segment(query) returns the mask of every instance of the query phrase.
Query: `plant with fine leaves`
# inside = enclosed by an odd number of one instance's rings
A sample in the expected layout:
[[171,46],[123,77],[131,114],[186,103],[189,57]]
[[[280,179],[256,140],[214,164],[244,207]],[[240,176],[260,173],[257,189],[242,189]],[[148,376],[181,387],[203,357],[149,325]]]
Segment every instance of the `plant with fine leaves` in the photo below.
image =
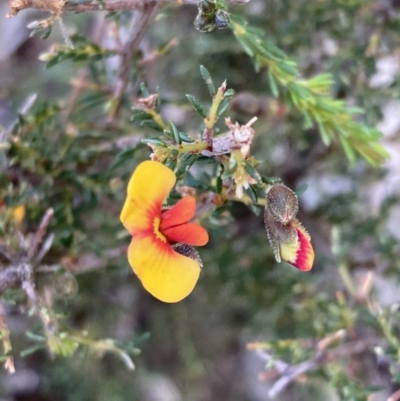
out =
[[[23,357],[45,348],[52,354],[82,360],[88,350],[102,357],[106,352],[118,356],[130,370],[144,340],[152,342],[142,357],[173,359],[168,350],[179,360],[177,371],[186,373],[191,382],[204,378],[208,359],[202,342],[223,319],[261,332],[266,341],[247,345],[266,363],[265,377],[276,378],[267,392],[273,398],[305,376],[304,388],[332,398],[363,400],[377,390],[362,373],[351,370],[358,357],[384,356],[392,381],[398,381],[398,317],[395,310],[374,302],[371,275],[357,281],[352,275],[350,253],[364,234],[372,238],[393,204],[383,205],[379,217],[359,216],[360,191],[338,198],[329,195],[312,213],[301,205],[307,180],[339,171],[356,183],[360,172],[375,175],[388,157],[366,99],[376,103],[378,98],[359,82],[346,93],[343,76],[337,77],[341,53],[312,70],[295,47],[306,48],[308,30],[302,28],[302,19],[293,19],[293,13],[308,13],[320,30],[327,18],[340,13],[349,31],[357,15],[368,13],[368,1],[283,2],[272,0],[268,6],[273,16],[287,15],[287,19],[268,16],[267,28],[243,1],[203,0],[182,2],[194,5],[189,25],[185,9],[170,1],[71,1],[19,2],[10,0],[10,17],[27,8],[50,11],[50,17],[30,23],[32,33],[52,40],[51,29],[68,12],[106,11],[106,17],[97,19],[97,36],[80,29],[69,35],[63,27],[64,44],[55,43],[39,55],[49,74],[60,71],[67,76],[72,89],[66,95],[46,101],[42,95],[28,98],[11,126],[1,127],[0,165],[6,167],[0,178],[0,289],[3,303],[0,309],[0,333],[3,344],[5,367],[12,372],[18,347],[12,348],[12,334],[7,323],[10,304],[18,305],[34,318],[27,332],[29,344],[20,348]],[[385,251],[383,260],[397,259],[396,241],[379,239],[376,247]],[[341,41],[344,34],[332,24],[328,34]],[[142,285],[154,298],[173,305],[162,305],[141,289]],[[219,354],[224,347],[217,343],[211,353]],[[368,55],[378,49],[370,39]],[[361,59],[346,57],[353,66]],[[346,43],[346,54],[356,50]],[[292,34],[288,26],[290,22],[297,28]]]

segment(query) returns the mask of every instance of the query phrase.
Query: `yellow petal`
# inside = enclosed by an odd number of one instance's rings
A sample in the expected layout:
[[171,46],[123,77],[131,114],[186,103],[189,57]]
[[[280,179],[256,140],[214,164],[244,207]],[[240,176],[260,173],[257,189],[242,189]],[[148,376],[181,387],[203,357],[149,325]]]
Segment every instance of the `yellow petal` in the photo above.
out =
[[311,242],[310,236],[308,233],[297,219],[293,219],[291,223],[291,228],[296,231],[296,236],[280,243],[279,246],[280,254],[281,258],[299,269],[303,271],[308,271],[312,269],[315,255]]
[[161,207],[163,202],[176,182],[175,174],[168,168],[159,162],[151,161],[145,161],[140,164],[134,172],[129,182],[127,192],[127,197],[120,216],[120,220],[128,231],[132,234],[136,234],[144,230],[153,230],[154,218],[161,215]]
[[198,263],[190,258],[177,253],[173,250],[169,244],[151,236],[141,236],[133,238],[128,250],[128,259],[130,264],[145,288],[149,292],[158,299],[164,302],[173,303],[182,300],[192,292],[199,277],[200,271],[200,267]]

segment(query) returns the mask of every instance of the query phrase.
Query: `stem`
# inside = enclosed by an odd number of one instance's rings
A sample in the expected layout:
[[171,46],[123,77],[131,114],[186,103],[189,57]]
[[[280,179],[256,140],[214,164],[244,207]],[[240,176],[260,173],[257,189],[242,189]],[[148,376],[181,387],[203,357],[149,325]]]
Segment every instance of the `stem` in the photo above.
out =
[[167,125],[163,120],[160,114],[155,111],[154,109],[146,108],[145,111],[150,114],[151,114],[153,119],[162,129],[167,130],[168,130],[168,126]]
[[157,7],[157,3],[153,2],[154,3],[147,3],[148,7],[141,11],[137,11],[133,14],[128,34],[128,37],[123,47],[122,52],[117,79],[111,104],[110,111],[108,117],[108,122],[111,122],[117,119],[120,109],[125,91],[130,79],[130,70],[133,60],[133,54],[139,46],[149,23],[152,18]]
[[224,98],[224,94],[226,89],[226,82],[225,80],[219,88],[217,92],[213,99],[212,105],[211,105],[208,116],[204,119],[205,129],[203,135],[202,140],[207,142],[208,146],[207,150],[212,150],[213,146],[213,139],[212,141],[213,133],[213,128],[218,118],[217,112],[219,107],[221,103]]
[[211,105],[210,109],[209,114],[204,120],[205,125],[206,129],[212,130],[218,118],[217,113],[220,104],[224,98],[224,94],[226,89],[226,81],[224,81],[220,87],[219,87],[217,92],[213,99],[212,105]]
[[171,149],[177,149],[180,154],[185,153],[199,153],[204,150],[208,150],[208,143],[203,141],[201,142],[197,142],[183,145],[171,146]]

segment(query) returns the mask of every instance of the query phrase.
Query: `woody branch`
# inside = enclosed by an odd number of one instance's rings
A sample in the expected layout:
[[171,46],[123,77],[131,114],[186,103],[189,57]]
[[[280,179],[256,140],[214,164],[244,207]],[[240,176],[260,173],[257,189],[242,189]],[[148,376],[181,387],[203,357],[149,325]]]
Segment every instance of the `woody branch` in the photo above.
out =
[[[10,9],[7,17],[15,16],[20,11],[26,9],[35,9],[43,11],[48,11],[53,13],[60,14],[63,12],[84,12],[101,11],[114,12],[132,10],[147,10],[152,8],[157,4],[167,3],[188,4],[196,5],[199,1],[195,0],[120,0],[100,2],[96,1],[73,0],[69,1],[57,0],[9,0],[8,4]],[[245,4],[250,0],[226,0],[227,3],[238,4]]]

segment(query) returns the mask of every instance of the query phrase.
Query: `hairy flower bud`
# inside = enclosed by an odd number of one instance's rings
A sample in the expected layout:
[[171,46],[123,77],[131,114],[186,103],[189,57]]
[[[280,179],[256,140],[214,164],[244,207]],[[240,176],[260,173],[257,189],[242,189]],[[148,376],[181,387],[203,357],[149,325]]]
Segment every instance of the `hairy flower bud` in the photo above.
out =
[[298,209],[298,202],[297,195],[291,190],[283,184],[272,184],[266,192],[266,201],[264,219],[266,229],[269,241],[273,249],[275,258],[278,263],[284,260],[303,271],[307,271],[311,269],[314,261],[314,252],[311,243],[311,239],[309,234],[296,217]]
[[266,195],[266,212],[270,213],[274,219],[282,224],[286,224],[292,220],[296,215],[298,211],[298,202],[297,195],[290,189],[283,184],[279,183],[273,185],[268,188]]

